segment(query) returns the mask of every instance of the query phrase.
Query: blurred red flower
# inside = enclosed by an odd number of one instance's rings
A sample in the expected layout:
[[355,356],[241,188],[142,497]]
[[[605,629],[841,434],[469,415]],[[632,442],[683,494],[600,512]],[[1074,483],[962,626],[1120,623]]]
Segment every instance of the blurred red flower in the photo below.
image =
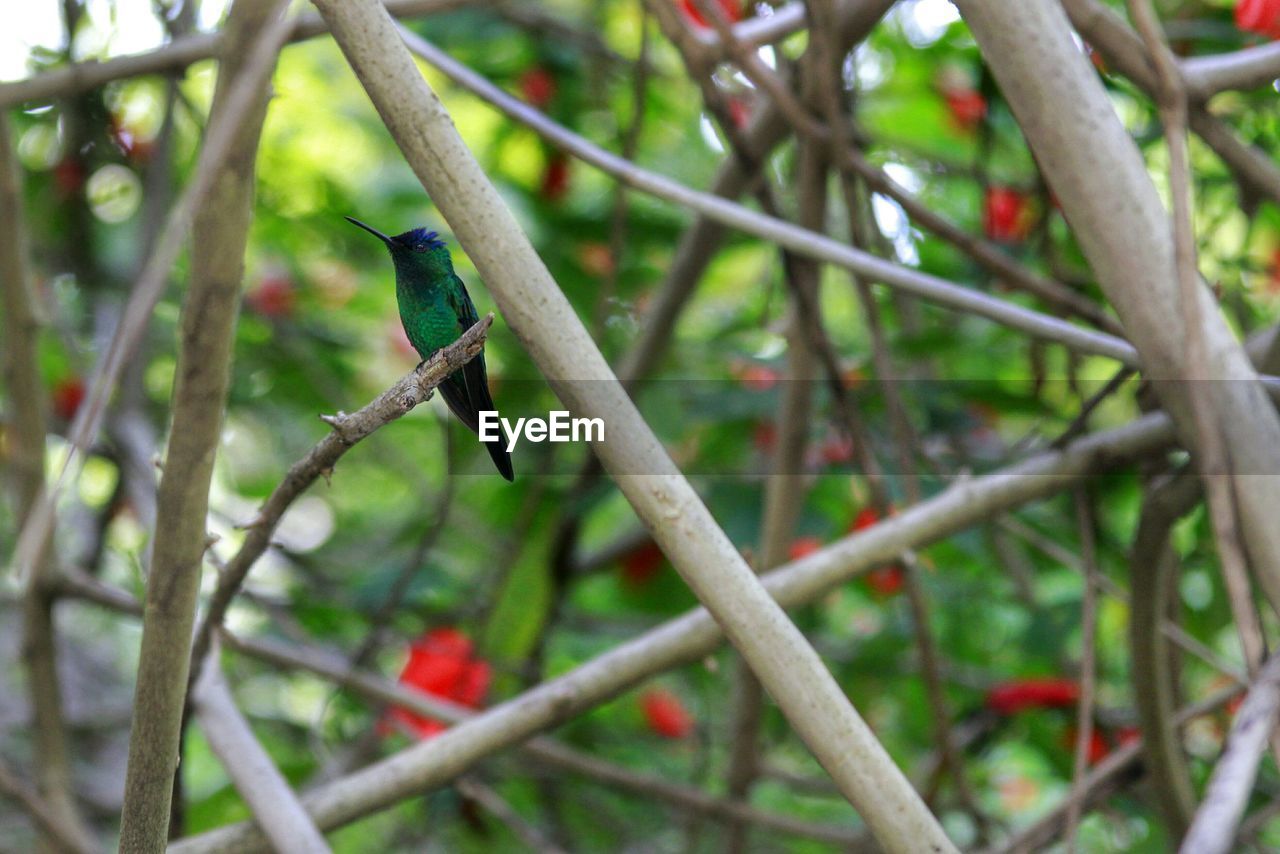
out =
[[[1110,754],[1110,747],[1098,727],[1094,726],[1090,732],[1090,738],[1086,749],[1087,765],[1095,765]],[[1063,734],[1063,744],[1073,757],[1078,736],[1078,728],[1073,724],[1067,726]]]
[[1022,240],[1029,234],[1033,223],[1033,214],[1029,198],[1019,191],[1005,187],[991,187],[986,190],[983,223],[985,232],[988,238],[1000,242],[1010,243]]
[[1028,709],[1069,708],[1079,700],[1079,687],[1076,681],[1064,678],[1048,677],[1013,680],[997,684],[988,690],[986,698],[986,707],[999,714],[1010,715]]
[[551,154],[547,161],[539,191],[540,196],[548,201],[556,201],[562,198],[567,192],[569,188],[569,164],[568,157],[563,153],[558,151]]
[[821,550],[823,544],[820,539],[810,536],[796,538],[791,544],[789,548],[789,556],[790,560],[798,560],[816,552]]
[[246,296],[246,302],[250,309],[264,317],[277,319],[288,318],[293,314],[296,298],[293,281],[287,274],[276,273],[263,276]]
[[86,395],[86,388],[82,379],[76,375],[58,381],[54,386],[51,393],[51,400],[53,411],[57,417],[69,423],[75,416]]
[[1280,0],[1237,0],[1235,8],[1235,22],[1242,31],[1255,33],[1271,39],[1280,39]]
[[[694,0],[680,0],[680,7],[686,19],[698,27],[709,28],[711,25],[703,15]],[[729,21],[736,22],[742,19],[742,10],[738,0],[714,0]]]
[[521,75],[518,82],[519,88],[525,101],[536,108],[541,109],[547,106],[554,97],[557,90],[557,86],[554,76],[545,68],[541,66],[534,66],[524,71]]
[[[472,641],[455,628],[432,629],[410,645],[408,660],[399,678],[399,684],[422,691],[432,696],[474,709],[479,708],[490,686],[492,675],[489,663],[474,657]],[[445,723],[393,707],[388,714],[391,720],[402,724],[422,738],[430,737],[446,729]]]
[[683,739],[693,732],[695,724],[692,716],[677,696],[665,689],[651,689],[643,694],[640,701],[642,710],[649,729],[661,737],[672,739]]
[[654,577],[662,567],[665,557],[658,545],[651,540],[625,555],[621,562],[623,579],[630,585],[637,587],[644,585]]
[[984,97],[975,90],[966,88],[949,90],[944,93],[944,97],[950,117],[954,125],[959,129],[966,132],[971,132],[977,128],[987,113],[987,103]]

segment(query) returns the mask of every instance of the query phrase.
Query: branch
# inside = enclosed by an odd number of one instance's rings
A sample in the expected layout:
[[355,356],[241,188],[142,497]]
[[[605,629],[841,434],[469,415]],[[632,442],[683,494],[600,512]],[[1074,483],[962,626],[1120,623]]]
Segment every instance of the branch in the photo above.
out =
[[481,352],[493,320],[491,312],[475,324],[451,345],[441,350],[357,412],[322,417],[333,429],[302,458],[292,466],[249,524],[243,543],[221,572],[192,646],[192,672],[198,672],[212,641],[214,630],[220,626],[230,604],[256,561],[267,548],[277,525],[290,504],[320,477],[330,474],[337,462],[351,447],[383,426],[403,416],[430,397],[439,384]]
[[[178,73],[195,63],[221,56],[224,34],[217,32],[184,36],[152,51],[104,60],[70,64],[27,79],[0,83],[0,110],[29,102],[39,102],[76,95],[96,89],[112,81],[150,74]],[[409,17],[442,13],[469,5],[475,0],[386,0],[388,12],[398,17]],[[303,41],[327,33],[327,28],[317,13],[297,16],[285,37],[286,43]]]
[[[210,134],[226,125],[232,128],[224,159],[204,202],[191,220],[197,239],[191,250],[191,278],[183,308],[168,448],[157,496],[156,532],[146,591],[146,607],[137,674],[121,829],[121,848],[130,851],[162,851],[171,823],[173,779],[180,756],[189,660],[188,645],[194,621],[204,553],[208,544],[207,524],[209,487],[225,409],[247,234],[251,215],[257,146],[267,107],[269,77],[279,45],[285,0],[237,0],[229,14],[210,120]],[[242,81],[256,85],[242,114],[233,100]],[[271,48],[265,56],[253,54],[261,43]]]
[[[0,301],[3,305],[3,374],[9,402],[7,416],[9,453],[6,460],[13,497],[13,517],[17,526],[24,526],[41,504],[45,483],[46,397],[39,373],[38,344],[40,324],[28,263],[20,167],[12,143],[11,127],[6,114],[0,110]],[[96,847],[75,801],[58,670],[53,596],[48,588],[49,535],[38,546],[43,556],[35,576],[40,582],[29,585],[23,597],[21,656],[27,677],[38,792],[61,830],[61,836],[70,836],[80,850]]]
[[1097,577],[1095,520],[1091,500],[1084,486],[1074,489],[1075,506],[1081,542],[1082,581],[1081,629],[1083,648],[1080,667],[1080,695],[1078,699],[1072,782],[1065,834],[1067,851],[1076,851],[1077,834],[1094,725],[1094,709],[1097,649]]
[[0,794],[5,795],[17,803],[32,818],[43,834],[60,849],[78,854],[96,854],[98,847],[90,842],[78,828],[66,825],[51,805],[42,800],[0,760]]
[[[724,638],[719,626],[705,609],[696,609],[661,625],[426,742],[304,795],[302,800],[322,830],[337,827],[447,781],[482,758],[573,717],[666,670],[698,660],[713,652]],[[799,561],[790,562],[762,577],[767,591],[785,608],[795,607],[813,601],[872,568],[892,561],[908,549],[918,550],[1025,503],[1069,489],[1092,474],[1167,447],[1174,440],[1171,421],[1158,412],[1117,429],[1083,438],[1063,449],[1046,452],[991,474],[958,481],[940,494],[860,532],[852,534]],[[174,850],[187,853],[223,851],[261,844],[261,833],[250,823],[239,823],[181,841]]]
[[1222,754],[1211,775],[1203,801],[1179,849],[1180,854],[1215,854],[1231,850],[1236,830],[1247,803],[1263,752],[1275,727],[1280,709],[1280,656],[1273,655],[1261,669],[1236,715]]
[[1247,90],[1271,85],[1280,74],[1280,42],[1269,42],[1228,53],[1191,57],[1180,60],[1179,64],[1188,89],[1196,99],[1205,100],[1219,92],[1230,89]]
[[[1101,803],[1123,785],[1125,774],[1135,768],[1141,755],[1143,747],[1141,739],[1117,748],[1093,767],[1077,794],[1070,795],[1036,822],[1004,842],[997,850],[1002,854],[1020,854],[1024,852],[1042,850],[1050,846],[1060,833],[1070,809],[1079,809],[1083,815],[1094,805]],[[1236,695],[1238,689],[1230,688],[1182,708],[1173,722],[1181,727],[1190,721],[1221,708]],[[1082,800],[1077,807],[1077,796]]]
[[238,132],[266,86],[280,44],[291,24],[283,17],[264,30],[245,59],[245,71],[225,99],[224,120],[209,127],[192,179],[169,213],[146,264],[132,290],[121,319],[103,356],[98,363],[88,394],[69,429],[70,448],[54,484],[23,525],[14,551],[13,564],[25,583],[30,583],[44,551],[43,544],[54,527],[57,501],[66,484],[75,480],[83,466],[85,452],[97,434],[109,399],[150,320],[155,306],[164,290],[194,216],[204,202],[235,141]]
[[[1194,303],[1202,322],[1192,331],[1180,307],[1177,266],[1169,220],[1139,152],[1117,115],[1093,68],[1073,42],[1065,13],[1055,0],[1028,0],[1015,6],[995,0],[961,0],[958,4],[1075,232],[1083,252],[1136,347],[1163,406],[1170,412],[1187,447],[1197,447],[1198,432],[1188,386],[1197,384],[1208,397],[1222,425],[1235,472],[1258,474],[1280,471],[1280,421],[1244,351],[1204,282],[1195,282]],[[1280,526],[1274,525],[1274,508],[1280,505],[1280,477],[1238,478],[1236,492],[1248,554],[1254,559],[1262,586],[1273,607],[1280,610]],[[1193,365],[1183,343],[1192,333],[1205,336],[1206,362]],[[1200,376],[1211,382],[1187,383]]]
[[[1080,35],[1102,54],[1108,63],[1149,94],[1154,94],[1158,86],[1150,60],[1138,35],[1129,28],[1118,14],[1098,0],[1061,0],[1063,6]],[[1189,127],[1206,142],[1231,169],[1240,183],[1252,191],[1280,202],[1280,170],[1267,152],[1241,142],[1224,123],[1206,110],[1203,105],[1197,104],[1190,110]]]
[[510,324],[569,411],[606,420],[611,436],[593,447],[623,493],[692,590],[718,620],[799,735],[865,819],[881,843],[890,850],[916,850],[923,844],[951,851],[951,842],[859,715],[806,639],[761,585],[637,411],[565,297],[468,148],[444,108],[421,75],[392,20],[376,3],[322,0],[318,4],[337,41],[414,171],[480,272]]
[[1144,738],[1143,757],[1155,794],[1155,801],[1163,814],[1170,837],[1181,838],[1190,822],[1196,802],[1189,769],[1173,719],[1176,700],[1176,675],[1161,626],[1174,596],[1177,561],[1170,539],[1173,526],[1200,501],[1200,480],[1186,474],[1154,483],[1145,491],[1140,518],[1135,532],[1130,565],[1131,586],[1130,639],[1132,693]]
[[230,690],[219,669],[217,656],[212,656],[197,681],[193,695],[195,715],[212,751],[217,757],[275,850],[288,854],[311,854],[330,850],[324,839],[301,806],[288,783],[254,735],[249,725],[236,706]]
[[1081,328],[1068,322],[883,259],[797,225],[749,209],[724,198],[694,190],[674,180],[639,167],[591,143],[512,96],[413,33],[401,29],[401,37],[413,52],[459,85],[477,95],[514,120],[523,123],[555,145],[638,190],[688,208],[714,220],[814,260],[830,263],[917,297],[960,312],[970,313],[1045,340],[1053,341],[1083,353],[1107,356],[1134,367],[1138,364],[1136,351],[1126,342],[1109,334]]

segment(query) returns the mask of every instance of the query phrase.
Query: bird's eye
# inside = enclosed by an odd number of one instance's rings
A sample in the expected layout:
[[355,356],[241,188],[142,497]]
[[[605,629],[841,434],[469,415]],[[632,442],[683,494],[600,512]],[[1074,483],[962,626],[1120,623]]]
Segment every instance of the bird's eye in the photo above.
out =
[[422,253],[427,250],[427,243],[418,243],[414,248],[416,252]]

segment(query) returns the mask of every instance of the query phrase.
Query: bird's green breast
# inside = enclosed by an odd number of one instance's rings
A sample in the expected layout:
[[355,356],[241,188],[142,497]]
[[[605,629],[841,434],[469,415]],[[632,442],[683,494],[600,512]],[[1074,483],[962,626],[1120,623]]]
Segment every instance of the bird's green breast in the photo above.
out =
[[460,333],[458,316],[454,308],[450,290],[459,286],[448,251],[443,248],[425,253],[394,253],[397,302],[403,326],[411,343],[423,358],[456,340]]

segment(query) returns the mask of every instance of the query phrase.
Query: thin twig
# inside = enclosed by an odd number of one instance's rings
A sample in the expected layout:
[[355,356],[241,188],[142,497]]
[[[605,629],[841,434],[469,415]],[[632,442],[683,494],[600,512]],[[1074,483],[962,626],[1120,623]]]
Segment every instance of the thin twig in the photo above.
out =
[[753,211],[725,199],[697,191],[671,179],[629,163],[549,119],[413,33],[401,29],[401,36],[414,53],[461,86],[488,102],[513,119],[526,125],[555,145],[634,188],[691,209],[706,216],[807,257],[849,269],[877,282],[960,312],[971,313],[1046,340],[1057,342],[1080,352],[1106,356],[1137,367],[1137,352],[1127,343],[1111,335],[1078,327],[1068,322],[883,259],[785,221]]
[[5,795],[18,804],[33,820],[41,831],[60,848],[75,854],[96,854],[101,850],[74,827],[68,827],[52,807],[26,785],[0,759],[0,795]]
[[1077,834],[1086,776],[1090,759],[1090,746],[1093,739],[1096,649],[1097,589],[1095,579],[1097,575],[1095,522],[1091,503],[1085,487],[1081,486],[1074,491],[1075,505],[1081,542],[1081,557],[1083,565],[1081,619],[1082,651],[1079,682],[1080,692],[1077,708],[1076,737],[1074,749],[1073,776],[1065,834],[1067,854],[1076,851]]
[[333,429],[291,467],[247,527],[248,532],[238,551],[228,562],[209,601],[192,647],[192,672],[197,672],[208,650],[215,629],[220,626],[227,609],[256,561],[268,547],[272,535],[286,509],[320,477],[331,473],[338,460],[354,445],[381,427],[401,417],[428,399],[443,380],[481,352],[494,315],[488,314],[448,347],[443,349],[355,413],[321,417]]

